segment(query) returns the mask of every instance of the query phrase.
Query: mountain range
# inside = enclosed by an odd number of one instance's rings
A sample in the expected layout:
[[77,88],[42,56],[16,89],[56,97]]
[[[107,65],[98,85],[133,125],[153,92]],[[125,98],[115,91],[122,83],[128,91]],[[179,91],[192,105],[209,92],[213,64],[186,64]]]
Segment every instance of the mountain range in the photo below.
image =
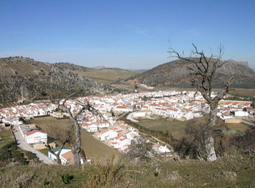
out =
[[[160,65],[150,70],[143,72],[112,68],[101,67],[97,68],[90,68],[78,65],[67,63],[47,63],[33,60],[29,57],[16,57],[0,58],[0,103],[11,101],[16,101],[20,99],[37,99],[62,98],[78,90],[81,90],[81,95],[102,94],[111,93],[115,91],[121,92],[121,89],[115,88],[113,87],[127,86],[129,83],[132,89],[135,84],[143,84],[157,88],[182,87],[190,87],[189,74],[187,67],[190,64],[181,60],[177,60]],[[228,61],[225,65],[218,70],[215,78],[214,87],[222,87],[225,79],[231,74],[235,72],[235,77],[232,86],[238,88],[255,88],[255,72],[250,68],[246,62]]]

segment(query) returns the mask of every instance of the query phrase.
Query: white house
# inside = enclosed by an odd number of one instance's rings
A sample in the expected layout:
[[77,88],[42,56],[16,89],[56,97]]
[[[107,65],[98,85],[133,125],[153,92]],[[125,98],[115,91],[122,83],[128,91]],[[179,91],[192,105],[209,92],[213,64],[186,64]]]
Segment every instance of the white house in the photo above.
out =
[[163,154],[170,153],[170,150],[166,147],[168,146],[160,146],[159,144],[155,144],[152,149],[158,154]]
[[[74,162],[73,153],[72,153],[70,148],[62,148],[62,149],[59,156],[61,161],[62,166],[63,165],[74,164]],[[57,161],[57,156],[52,153],[53,152],[57,155],[61,147],[57,147],[51,150],[53,151],[51,153],[51,151],[48,151],[48,156],[51,160],[56,161]],[[81,164],[83,164],[83,160],[81,158]]]
[[133,112],[132,115],[134,118],[141,118],[145,117],[150,114],[151,114],[151,111],[149,110],[139,110],[141,111]]
[[98,125],[94,124],[84,123],[82,124],[82,128],[86,129],[88,132],[97,132],[99,129]]
[[118,136],[118,133],[117,132],[112,130],[109,130],[105,132],[100,135],[100,139],[103,140],[108,140],[114,138]]
[[122,106],[116,106],[116,108],[115,106],[113,110],[119,112],[130,112],[134,110],[130,107]]
[[235,116],[241,117],[245,117],[249,116],[248,112],[244,111],[236,111],[234,112]]
[[140,134],[136,131],[132,130],[133,131],[130,131],[126,133],[126,137],[131,140],[132,139],[135,137],[138,137],[139,135]]
[[39,130],[31,130],[33,131],[25,132],[24,135],[24,139],[26,143],[31,144],[36,144],[40,143],[47,144],[47,133],[44,132]]

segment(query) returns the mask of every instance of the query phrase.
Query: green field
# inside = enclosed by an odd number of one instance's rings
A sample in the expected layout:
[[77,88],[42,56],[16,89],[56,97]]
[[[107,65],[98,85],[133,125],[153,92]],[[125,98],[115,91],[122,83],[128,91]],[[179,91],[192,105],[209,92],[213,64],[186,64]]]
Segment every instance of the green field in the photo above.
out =
[[[91,159],[94,161],[100,160],[104,160],[108,158],[110,158],[114,155],[119,155],[119,152],[108,146],[102,142],[93,137],[92,135],[85,131],[86,130],[81,129],[82,148],[83,148],[87,156],[87,158]],[[39,117],[41,118],[36,118],[30,121],[35,124],[39,127],[46,132],[51,132],[50,127],[54,125],[55,130],[58,131],[64,132],[67,128],[67,127],[72,125],[69,119],[58,119],[51,117]],[[49,136],[51,136],[50,133]]]
[[240,88],[236,89],[230,89],[230,92],[229,93],[236,96],[240,96],[251,97],[255,96],[255,89],[243,89]]
[[[152,120],[150,119],[140,119],[138,123],[139,125],[154,131],[161,131],[164,133],[170,133],[173,137],[173,138],[178,140],[182,139],[185,134],[185,127],[187,126],[188,122],[179,121],[174,119],[160,118]],[[242,123],[226,123],[228,124],[224,124],[227,128],[228,130],[223,129],[225,134],[234,134],[243,133],[249,129],[249,126],[246,125]]]
[[138,124],[146,128],[156,131],[161,131],[165,133],[169,132],[175,139],[181,139],[183,136],[185,132],[184,130],[186,125],[186,122],[180,121],[173,119],[157,118],[159,119],[150,120],[152,119],[143,119],[139,120]]
[[0,148],[12,142],[13,140],[14,142],[14,139],[11,131],[7,130],[2,130],[4,131],[0,131],[0,137],[1,139],[0,144]]
[[85,76],[89,77],[99,82],[100,83],[109,84],[116,81],[120,79],[125,79],[133,76],[139,74],[139,72],[127,70],[119,69],[104,68],[102,69],[92,69],[85,72],[81,71],[72,71],[79,74]]
[[[251,89],[239,88],[231,88],[230,86],[229,93],[230,94],[236,96],[251,97],[255,96],[255,89]],[[178,87],[180,88],[171,88],[172,90],[183,91],[193,91],[197,90],[194,88],[184,88]],[[216,89],[212,89],[217,92],[222,91],[222,89],[214,88]]]

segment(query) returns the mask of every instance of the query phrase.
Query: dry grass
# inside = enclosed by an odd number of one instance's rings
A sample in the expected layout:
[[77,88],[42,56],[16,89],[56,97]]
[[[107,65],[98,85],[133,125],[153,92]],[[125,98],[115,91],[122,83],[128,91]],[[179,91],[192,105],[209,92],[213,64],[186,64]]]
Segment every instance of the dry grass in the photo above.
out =
[[[194,160],[166,161],[155,163],[141,163],[134,165],[127,163],[120,163],[112,160],[105,163],[89,165],[85,166],[85,171],[78,167],[72,166],[58,166],[54,165],[50,166],[45,165],[29,166],[16,166],[1,168],[0,166],[0,176],[1,186],[7,188],[11,187],[26,174],[26,177],[33,177],[31,178],[24,178],[23,185],[28,188],[33,187],[87,187],[91,188],[96,187],[111,187],[115,188],[124,187],[136,188],[140,187],[153,188],[158,187],[162,188],[167,187],[255,187],[255,181],[254,177],[255,173],[255,156],[243,156],[235,152],[227,153],[221,158],[214,162],[209,163],[204,161]],[[67,174],[74,177],[74,180],[65,186],[60,177]]]
[[227,123],[225,124],[227,128],[237,130],[235,131],[239,131],[244,132],[248,130],[250,128],[248,126],[242,123]]
[[[82,147],[84,150],[87,156],[87,158],[91,159],[94,161],[99,161],[104,160],[108,158],[110,158],[115,155],[120,155],[120,153],[95,138],[87,132],[86,131],[82,129],[81,131]],[[68,119],[58,119],[51,117],[42,117],[40,118],[36,118],[31,121],[31,123],[33,123],[40,127],[42,130],[50,132],[50,127],[52,126],[56,127],[55,130],[58,131],[65,131],[69,125],[70,127],[72,122]]]

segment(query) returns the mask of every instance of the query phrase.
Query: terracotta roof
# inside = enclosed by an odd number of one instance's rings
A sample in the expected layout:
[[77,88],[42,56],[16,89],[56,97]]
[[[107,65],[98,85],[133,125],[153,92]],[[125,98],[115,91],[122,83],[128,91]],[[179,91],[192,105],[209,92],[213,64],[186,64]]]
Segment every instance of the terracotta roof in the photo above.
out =
[[65,153],[61,156],[63,157],[67,160],[69,164],[73,164],[74,162],[73,153],[70,151],[69,151]]
[[46,132],[38,130],[33,130],[25,133],[27,136],[31,135],[35,133],[46,133]]
[[118,106],[115,108],[128,108],[125,106]]

